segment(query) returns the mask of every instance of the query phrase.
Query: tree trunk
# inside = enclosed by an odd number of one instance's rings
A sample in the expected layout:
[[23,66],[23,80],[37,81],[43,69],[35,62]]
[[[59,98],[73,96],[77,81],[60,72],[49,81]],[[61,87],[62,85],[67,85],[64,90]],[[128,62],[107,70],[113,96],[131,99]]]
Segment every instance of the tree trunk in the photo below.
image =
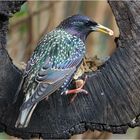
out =
[[140,37],[140,21],[139,17],[140,13],[140,1],[113,1],[109,0],[110,5],[116,18],[116,20],[120,30],[120,35],[118,39],[116,39],[117,50],[101,69],[95,73],[89,73],[87,82],[84,88],[89,92],[88,96],[80,94],[73,103],[69,105],[69,96],[62,96],[57,93],[54,94],[50,97],[48,102],[44,101],[40,102],[34,112],[30,123],[28,127],[24,129],[16,129],[14,126],[19,112],[19,108],[22,103],[23,97],[23,93],[21,93],[17,103],[13,105],[12,102],[15,93],[21,79],[21,72],[13,65],[11,60],[5,48],[6,42],[6,36],[8,24],[8,20],[11,13],[15,13],[23,2],[15,1],[17,2],[9,1],[0,2],[0,106],[1,104],[0,113],[0,124],[1,131],[4,131],[11,135],[20,137],[25,138],[37,137],[38,136],[44,138],[69,138],[71,135],[81,133],[89,129],[91,130],[95,130],[107,131],[115,133],[125,133],[128,127],[132,127],[139,126],[140,102],[140,59],[139,55],[140,51],[140,45],[139,41]]

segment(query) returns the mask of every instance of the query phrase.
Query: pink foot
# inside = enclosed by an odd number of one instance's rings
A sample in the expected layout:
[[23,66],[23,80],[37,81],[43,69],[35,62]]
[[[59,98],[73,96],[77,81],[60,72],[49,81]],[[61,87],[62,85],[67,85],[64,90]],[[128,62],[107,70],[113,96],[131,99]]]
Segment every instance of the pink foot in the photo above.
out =
[[87,77],[87,75],[84,80],[80,79],[81,80],[77,80],[75,81],[76,85],[76,89],[68,90],[65,92],[66,95],[73,94],[73,98],[72,96],[70,103],[72,103],[76,97],[78,93],[82,93],[87,94],[89,93],[84,89],[83,88],[83,87],[85,84]]

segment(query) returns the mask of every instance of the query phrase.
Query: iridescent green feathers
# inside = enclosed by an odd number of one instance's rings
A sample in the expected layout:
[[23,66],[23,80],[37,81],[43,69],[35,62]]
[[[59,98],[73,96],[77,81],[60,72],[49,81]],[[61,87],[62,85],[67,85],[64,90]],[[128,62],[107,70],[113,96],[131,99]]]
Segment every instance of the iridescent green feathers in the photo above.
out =
[[32,114],[38,102],[42,100],[48,96],[56,91],[60,91],[60,93],[65,92],[79,66],[80,65],[85,54],[85,40],[88,35],[92,31],[91,27],[97,25],[97,23],[93,21],[91,21],[88,17],[79,15],[75,15],[67,19],[60,23],[60,25],[54,30],[43,37],[35,50],[27,64],[26,68],[24,72],[22,81],[18,91],[17,92],[16,97],[18,94],[22,86],[23,91],[25,94],[25,98],[23,103],[20,109],[20,113],[16,123],[16,127],[26,127],[28,124]]
[[[32,105],[36,102],[40,101],[48,95],[56,90],[60,90],[58,89],[65,84],[65,87],[69,82],[70,81],[68,81],[74,73],[75,73],[77,68],[81,62],[83,57],[85,53],[85,47],[83,42],[78,38],[69,34],[62,30],[55,30],[51,32],[39,43],[39,44],[28,63],[24,75],[25,73],[25,79],[26,79],[23,86],[24,87],[24,91],[26,94],[26,100],[24,104],[25,109],[25,104],[29,104],[26,107]],[[60,79],[60,82],[63,78],[63,81],[61,85],[57,86],[50,92],[50,90],[47,91],[47,88],[50,88],[51,84],[56,84]],[[45,83],[50,85],[46,86],[46,91],[42,86],[42,89],[40,85],[41,83]],[[41,93],[41,89],[43,93],[43,89],[44,90],[44,94]],[[66,78],[67,79],[68,83],[66,82]],[[36,95],[37,93],[41,95]],[[31,99],[29,101],[29,98],[33,98]],[[33,99],[34,96],[35,99]],[[69,78],[68,80],[67,77]]]

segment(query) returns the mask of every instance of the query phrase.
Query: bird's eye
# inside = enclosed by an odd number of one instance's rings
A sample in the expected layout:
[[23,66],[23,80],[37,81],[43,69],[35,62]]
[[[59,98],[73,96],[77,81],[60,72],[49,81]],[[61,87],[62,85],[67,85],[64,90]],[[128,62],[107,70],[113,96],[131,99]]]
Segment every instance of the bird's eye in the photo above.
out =
[[90,21],[90,25],[95,26],[98,24],[94,21]]
[[90,21],[88,21],[84,23],[86,24],[84,25],[89,26],[91,24]]
[[85,26],[89,26],[93,25],[93,22],[89,20],[85,23],[87,25]]

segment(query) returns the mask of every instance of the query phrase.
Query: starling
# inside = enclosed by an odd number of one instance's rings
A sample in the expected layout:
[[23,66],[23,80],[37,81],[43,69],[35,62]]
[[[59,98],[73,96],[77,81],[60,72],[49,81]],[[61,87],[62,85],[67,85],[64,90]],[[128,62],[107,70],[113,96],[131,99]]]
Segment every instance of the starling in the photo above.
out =
[[85,42],[87,37],[91,32],[98,31],[103,32],[110,35],[113,35],[113,31],[97,23],[86,16],[80,15],[75,15],[66,19],[59,24],[55,29],[44,36],[38,44],[27,64],[27,65],[24,71],[22,80],[15,97],[16,101],[18,94],[22,88],[25,94],[25,98],[23,103],[20,108],[20,111],[15,127],[21,127],[19,128],[27,127],[30,120],[32,114],[37,104],[42,100],[46,98],[50,95],[56,91],[60,91],[60,94],[64,93],[68,94],[80,91],[85,91],[82,89],[83,85],[79,86],[82,87],[74,90],[68,90],[68,87],[74,76],[84,57],[86,49],[85,48]]

